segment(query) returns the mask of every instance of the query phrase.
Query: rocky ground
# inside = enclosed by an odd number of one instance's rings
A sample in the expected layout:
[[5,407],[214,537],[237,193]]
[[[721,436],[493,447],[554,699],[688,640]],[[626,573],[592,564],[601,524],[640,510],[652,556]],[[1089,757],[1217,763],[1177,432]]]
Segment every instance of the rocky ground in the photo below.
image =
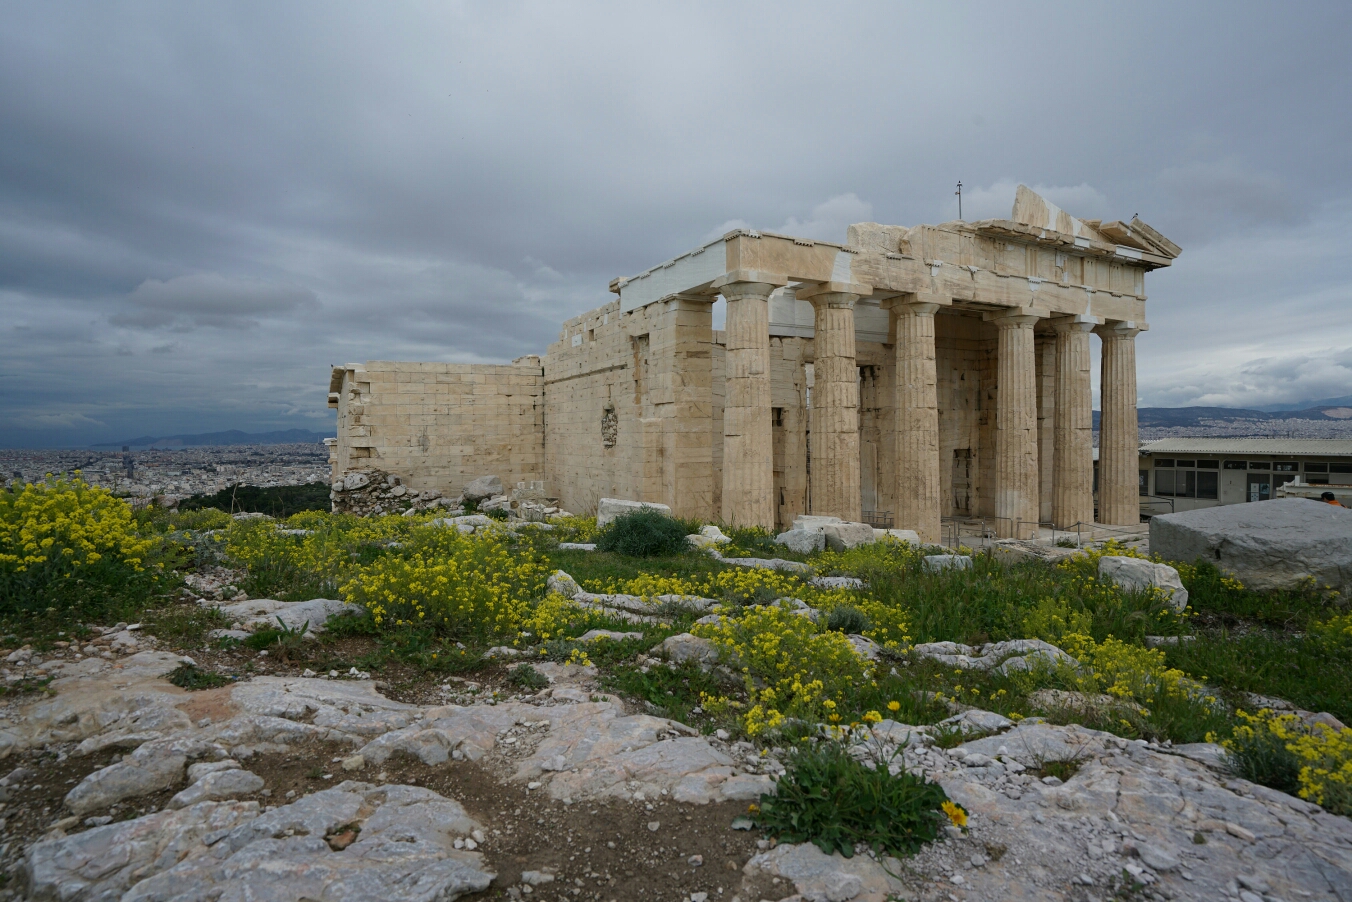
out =
[[10,684],[46,688],[7,696],[0,717],[0,752],[9,768],[0,784],[5,898],[96,900],[480,899],[881,902],[887,898],[972,900],[1129,898],[1352,901],[1352,823],[1295,798],[1226,775],[1215,746],[1159,747],[1094,731],[970,711],[960,717],[972,738],[952,749],[938,748],[929,730],[883,721],[857,751],[932,777],[971,814],[969,824],[906,860],[826,856],[813,845],[776,844],[748,827],[747,806],[773,787],[780,751],[698,735],[685,725],[651,716],[599,690],[590,667],[540,664],[551,685],[538,693],[515,692],[492,673],[396,691],[361,674],[307,675],[281,661],[255,657],[254,677],[209,689],[187,692],[165,679],[184,657],[124,623],[94,640],[42,656],[20,650],[9,655]]

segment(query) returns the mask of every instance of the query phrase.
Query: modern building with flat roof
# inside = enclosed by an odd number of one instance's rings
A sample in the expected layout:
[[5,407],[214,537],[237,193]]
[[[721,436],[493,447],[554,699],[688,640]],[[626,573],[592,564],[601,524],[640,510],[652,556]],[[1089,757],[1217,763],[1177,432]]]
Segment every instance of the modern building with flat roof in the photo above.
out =
[[1289,483],[1303,483],[1313,486],[1327,485],[1345,500],[1352,491],[1352,440],[1328,439],[1234,438],[1184,438],[1165,438],[1141,446],[1139,484],[1143,510],[1148,513],[1188,510],[1276,498],[1278,488]]

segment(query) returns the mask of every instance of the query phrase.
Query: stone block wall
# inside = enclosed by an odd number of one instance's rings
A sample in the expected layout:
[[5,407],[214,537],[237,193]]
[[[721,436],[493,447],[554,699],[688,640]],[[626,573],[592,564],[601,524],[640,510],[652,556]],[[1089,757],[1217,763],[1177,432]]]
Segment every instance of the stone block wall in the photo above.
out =
[[334,368],[330,388],[330,405],[338,410],[337,441],[331,452],[334,479],[356,470],[375,469],[397,476],[404,485],[416,491],[433,490],[454,499],[466,483],[481,475],[498,475],[505,485],[542,478],[544,467],[544,417],[543,372],[539,356],[529,356],[508,365],[496,365],[375,361]]

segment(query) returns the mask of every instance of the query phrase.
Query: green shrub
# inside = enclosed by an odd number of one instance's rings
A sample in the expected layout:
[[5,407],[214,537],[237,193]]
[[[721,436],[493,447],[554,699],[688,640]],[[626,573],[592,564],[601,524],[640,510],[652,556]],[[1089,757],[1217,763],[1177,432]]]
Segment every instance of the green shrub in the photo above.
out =
[[1244,779],[1294,795],[1299,792],[1302,761],[1288,746],[1296,732],[1294,717],[1280,718],[1263,709],[1255,716],[1239,711],[1239,725],[1223,743],[1227,750],[1227,763],[1234,773]]
[[[894,777],[885,763],[875,767],[856,760],[840,742],[826,741],[796,746],[785,763],[786,772],[778,781],[776,794],[762,796],[757,825],[784,842],[812,842],[827,854],[839,851],[846,859],[854,855],[856,843],[865,843],[876,852],[897,855],[912,853],[938,837],[940,829],[952,818],[955,823],[966,819],[948,799],[942,787],[903,770]],[[956,811],[946,817],[945,802]]]
[[641,508],[618,517],[605,527],[597,538],[597,550],[605,552],[610,552],[632,557],[649,557],[678,554],[688,549],[687,535],[697,531],[692,525],[664,514],[652,508]]
[[827,629],[847,634],[862,634],[872,628],[872,622],[864,612],[851,605],[841,605],[831,610],[827,618]]
[[225,685],[232,681],[229,677],[217,673],[201,670],[194,665],[184,663],[166,675],[167,680],[174,685],[189,691],[194,691],[215,688]]
[[537,691],[542,690],[549,685],[549,679],[526,662],[518,665],[509,672],[508,679],[513,685],[522,690]]

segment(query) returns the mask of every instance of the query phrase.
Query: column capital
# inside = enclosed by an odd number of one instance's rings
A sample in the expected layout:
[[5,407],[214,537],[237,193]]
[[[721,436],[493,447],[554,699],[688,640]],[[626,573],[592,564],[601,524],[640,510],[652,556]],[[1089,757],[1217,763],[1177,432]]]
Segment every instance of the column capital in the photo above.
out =
[[798,295],[798,300],[805,300],[812,304],[814,309],[829,308],[853,309],[860,296],[851,292],[820,291],[805,297]]
[[1093,331],[1105,340],[1128,340],[1133,339],[1142,331],[1148,328],[1148,324],[1129,321],[1109,321],[1094,327]]
[[[743,294],[760,293],[760,288],[751,289],[749,286],[763,286],[766,297],[775,288],[782,287],[788,284],[788,279],[784,275],[765,271],[740,269],[726,273],[711,283],[711,287],[719,291],[726,297],[728,288]],[[746,289],[737,286],[748,286]]]
[[1002,316],[991,316],[991,322],[1003,329],[1031,329],[1045,317],[1034,314],[1006,314]]
[[1028,306],[1013,306],[1000,310],[983,313],[984,321],[992,322],[1003,328],[1031,326],[1040,320],[1049,318],[1051,314],[1047,308]]
[[1085,315],[1053,316],[1050,321],[1053,329],[1059,333],[1078,332],[1088,333],[1103,323],[1101,318]]
[[806,284],[795,289],[795,294],[798,299],[811,301],[816,297],[826,294],[845,295],[851,295],[856,299],[860,297],[870,297],[873,293],[873,286],[863,283],[827,281],[822,283]]
[[880,307],[897,315],[934,316],[940,308],[951,306],[951,298],[946,304],[939,301],[935,296],[908,294],[883,299],[880,303]]

